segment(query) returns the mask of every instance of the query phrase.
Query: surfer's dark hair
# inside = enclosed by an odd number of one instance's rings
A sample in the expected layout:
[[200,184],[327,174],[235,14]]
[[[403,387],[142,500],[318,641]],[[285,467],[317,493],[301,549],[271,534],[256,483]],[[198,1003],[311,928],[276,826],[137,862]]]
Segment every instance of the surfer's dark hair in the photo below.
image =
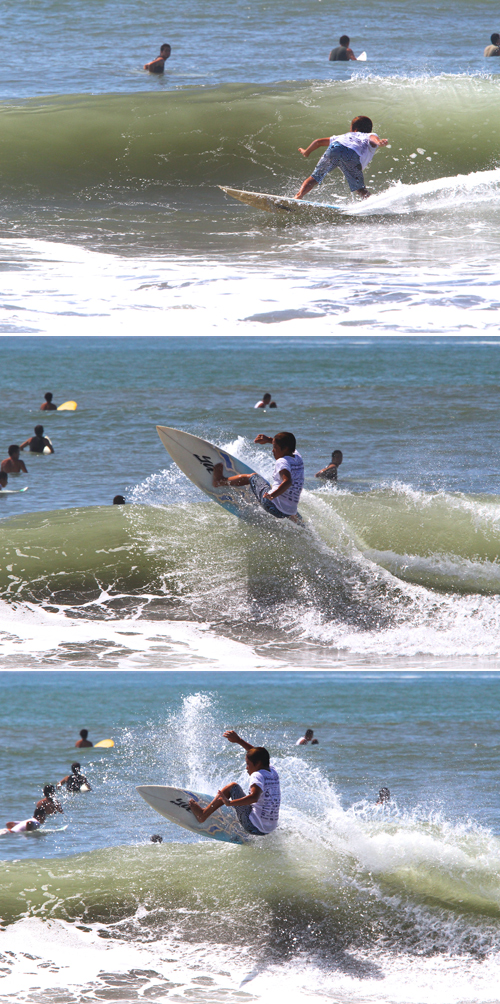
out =
[[348,47],[350,43],[350,37],[346,35],[342,35],[339,40],[339,44],[345,47]]
[[49,403],[52,401],[53,395],[51,392],[48,392],[44,394],[44,396],[45,400]]
[[75,762],[71,764],[71,771],[74,772],[77,770],[79,771],[81,766],[79,762]]
[[269,753],[266,748],[262,747],[258,747],[256,748],[252,748],[246,752],[249,759],[253,764],[260,763],[267,769],[269,768],[270,757]]
[[497,45],[500,40],[500,35],[497,33],[493,33],[491,36],[490,40],[492,44]]
[[373,130],[373,122],[369,117],[365,116],[357,116],[352,120],[351,125],[351,131],[357,131],[365,133],[371,133]]
[[10,457],[12,457],[14,452],[20,452],[20,447],[17,445],[10,445],[8,449],[8,453]]
[[52,784],[46,784],[43,788],[43,794],[45,797],[49,797],[55,794],[55,786]]
[[284,448],[294,453],[296,449],[296,439],[294,435],[289,432],[284,431],[279,433],[274,436],[274,441]]
[[43,436],[43,434],[44,430],[43,425],[37,425],[34,427],[34,431],[39,437]]
[[82,739],[86,740],[88,735],[88,730],[86,729],[81,729],[79,733]]

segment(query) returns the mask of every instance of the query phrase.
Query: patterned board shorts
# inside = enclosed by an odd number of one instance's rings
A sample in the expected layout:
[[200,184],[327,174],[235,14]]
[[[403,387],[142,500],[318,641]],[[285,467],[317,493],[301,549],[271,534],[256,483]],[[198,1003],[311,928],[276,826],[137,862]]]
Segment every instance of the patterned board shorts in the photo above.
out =
[[261,476],[254,474],[251,478],[249,483],[252,491],[262,507],[270,514],[280,519],[287,518],[286,514],[280,511],[272,501],[262,496],[270,489],[270,484]]
[[343,173],[349,185],[350,191],[353,192],[365,187],[361,162],[358,154],[353,150],[335,141],[331,143],[319,161],[311,176],[319,184],[332,169],[339,167]]
[[[252,807],[250,804],[245,806],[235,806],[234,809],[237,814],[240,823],[244,830],[249,833],[255,835],[266,835],[257,828],[253,822],[248,818]],[[234,783],[229,792],[229,797],[232,799],[245,797],[245,793],[239,784]]]

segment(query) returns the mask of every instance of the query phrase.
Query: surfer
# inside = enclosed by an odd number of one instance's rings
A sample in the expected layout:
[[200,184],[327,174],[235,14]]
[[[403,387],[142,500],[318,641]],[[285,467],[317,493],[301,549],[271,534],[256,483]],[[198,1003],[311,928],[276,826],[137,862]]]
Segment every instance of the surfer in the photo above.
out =
[[223,476],[223,462],[214,465],[212,482],[214,487],[229,485],[236,488],[249,485],[253,493],[266,512],[280,519],[288,518],[295,522],[299,521],[297,514],[298,504],[304,481],[304,469],[301,455],[296,450],[296,440],[294,434],[287,432],[281,432],[272,437],[261,434],[256,435],[254,442],[261,444],[272,444],[275,463],[272,479],[273,483],[272,488],[268,481],[256,473],[234,475],[227,478]]
[[314,738],[314,733],[312,729],[308,728],[305,732],[304,736],[300,738],[297,741],[295,745],[300,746],[309,744],[314,745],[318,744],[318,740]]
[[342,462],[343,458],[342,451],[337,449],[332,452],[331,461],[327,466],[316,473],[315,477],[318,478],[337,481],[337,471]]
[[323,181],[324,177],[334,168],[339,167],[347,180],[350,190],[365,199],[370,195],[364,184],[363,169],[367,167],[379,147],[387,146],[388,140],[379,138],[372,130],[374,125],[368,116],[356,116],[351,123],[351,129],[349,133],[314,140],[307,148],[298,148],[300,153],[306,158],[314,151],[322,146],[328,148],[319,161],[314,171],[302,184],[295,198],[301,199]]
[[20,450],[22,450],[29,445],[30,452],[42,454],[47,447],[52,455],[54,451],[52,444],[48,438],[44,436],[44,429],[42,425],[37,425],[34,429],[35,435],[29,438],[20,445]]
[[493,57],[500,56],[500,35],[497,33],[493,33],[490,38],[491,45],[490,43],[485,49],[484,52],[484,57]]
[[342,35],[339,40],[339,46],[331,50],[329,57],[329,61],[348,61],[352,60],[356,62],[356,58],[350,46],[350,38],[346,35]]
[[382,787],[379,792],[379,797],[375,805],[384,804],[390,800],[390,790],[386,787]]
[[9,456],[1,462],[0,468],[2,472],[7,474],[25,472],[23,473],[28,473],[27,469],[23,460],[19,458],[20,448],[18,445],[11,445],[8,449]]
[[71,763],[71,773],[60,780],[57,784],[58,788],[65,786],[67,791],[72,792],[79,792],[83,789],[88,791],[92,790],[87,778],[82,774],[80,769],[81,765],[77,762]]
[[144,69],[154,74],[162,74],[164,71],[165,61],[171,56],[171,46],[167,43],[161,44],[160,55],[150,62],[144,65]]
[[93,746],[92,742],[88,738],[88,729],[81,729],[79,734],[81,738],[75,743],[75,748],[92,748]]
[[125,498],[121,495],[115,495],[113,499],[113,505],[124,505],[127,503],[126,502]]
[[256,409],[264,409],[268,407],[271,408],[277,408],[276,402],[272,401],[271,394],[265,393],[260,401],[257,402],[254,407]]
[[53,395],[50,391],[44,394],[45,402],[40,406],[40,410],[45,411],[50,411],[57,410],[56,405],[52,403]]
[[279,775],[270,764],[268,751],[263,747],[254,747],[242,738],[233,730],[224,731],[224,737],[230,742],[240,744],[246,751],[246,768],[250,782],[249,792],[246,796],[240,785],[236,783],[230,783],[218,791],[216,797],[204,809],[192,798],[189,802],[190,808],[198,822],[203,823],[223,804],[235,809],[240,823],[246,832],[256,835],[265,835],[273,831],[278,825],[280,802],[280,788]]
[[55,797],[55,786],[51,784],[46,784],[43,788],[43,798],[36,803],[34,817],[40,819],[43,815],[43,821],[45,820],[46,816],[64,812],[59,802]]

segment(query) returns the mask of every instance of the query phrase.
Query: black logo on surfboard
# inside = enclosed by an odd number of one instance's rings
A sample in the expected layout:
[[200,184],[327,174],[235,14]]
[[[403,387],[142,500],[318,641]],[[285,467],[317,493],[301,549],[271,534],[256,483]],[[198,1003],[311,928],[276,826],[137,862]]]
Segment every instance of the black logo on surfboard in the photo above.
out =
[[170,800],[170,803],[176,805],[185,809],[190,812],[191,812],[191,810],[189,804],[184,801],[181,797],[178,797],[178,798],[174,800]]
[[213,473],[214,464],[210,456],[206,455],[200,456],[196,454],[192,454],[205,468],[209,473]]

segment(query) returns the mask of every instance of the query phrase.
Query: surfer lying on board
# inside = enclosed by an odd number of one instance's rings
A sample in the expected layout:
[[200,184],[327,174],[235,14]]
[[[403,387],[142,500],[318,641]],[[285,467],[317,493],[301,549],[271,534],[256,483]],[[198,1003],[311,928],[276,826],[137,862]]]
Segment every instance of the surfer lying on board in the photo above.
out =
[[321,183],[328,172],[337,167],[341,169],[352,191],[362,198],[367,198],[370,194],[364,183],[363,170],[371,161],[377,149],[388,144],[388,139],[381,139],[372,132],[373,126],[372,120],[366,116],[356,116],[351,123],[351,132],[341,135],[316,139],[306,148],[298,148],[300,153],[306,158],[314,151],[322,146],[328,148],[319,161],[314,171],[302,184],[295,198],[300,200],[317,185]]
[[262,434],[257,435],[254,442],[261,444],[272,444],[275,463],[272,479],[272,489],[268,481],[256,473],[234,475],[227,478],[223,476],[223,462],[214,465],[212,482],[214,487],[229,485],[234,488],[249,485],[260,504],[268,513],[280,519],[288,518],[297,523],[297,508],[304,481],[304,469],[301,455],[296,450],[296,440],[294,434],[287,432],[280,432],[272,438]]
[[235,809],[240,823],[246,832],[256,835],[265,835],[273,831],[278,825],[280,802],[280,788],[279,775],[269,762],[269,753],[264,747],[254,747],[243,739],[233,730],[224,731],[224,737],[229,741],[241,745],[246,751],[246,769],[250,777],[250,793],[246,795],[238,783],[230,783],[218,791],[216,797],[203,810],[194,799],[190,799],[189,806],[198,822],[203,823],[223,804]]

